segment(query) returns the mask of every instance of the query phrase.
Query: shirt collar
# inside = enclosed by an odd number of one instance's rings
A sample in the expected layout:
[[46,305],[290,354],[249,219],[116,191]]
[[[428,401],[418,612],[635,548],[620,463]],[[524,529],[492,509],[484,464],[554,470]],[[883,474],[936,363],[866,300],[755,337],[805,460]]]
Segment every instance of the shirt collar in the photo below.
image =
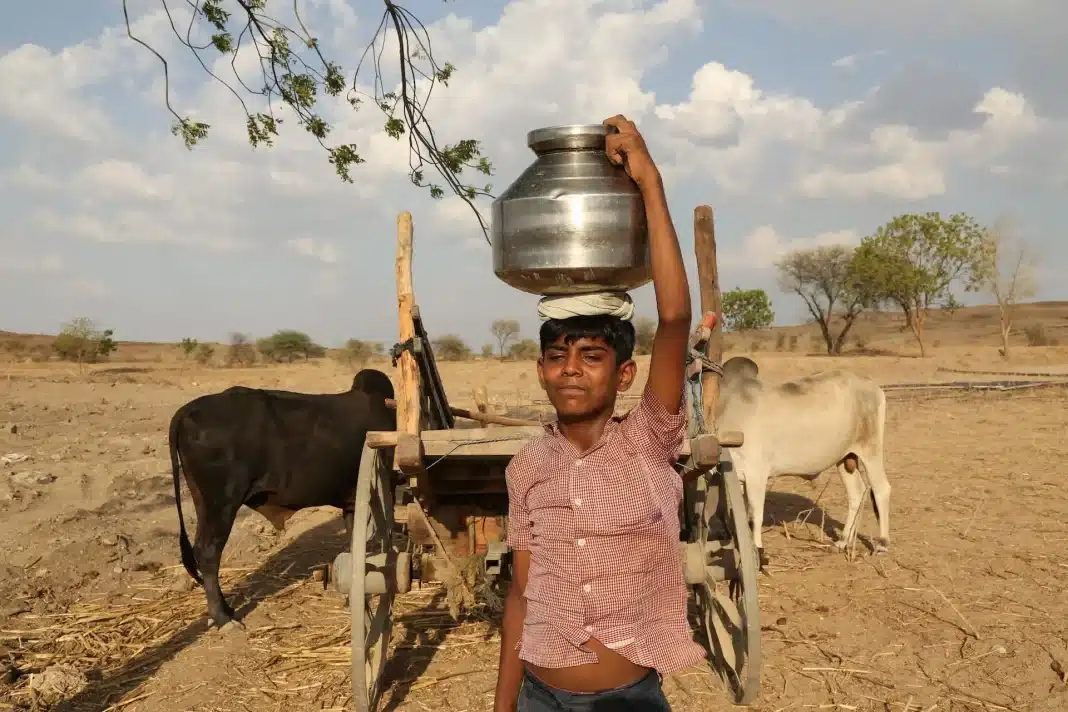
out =
[[[562,452],[569,448],[578,450],[573,444],[568,441],[561,431],[556,420],[544,424],[545,431],[550,440],[551,446],[559,452]],[[613,415],[606,424],[604,429],[600,438],[587,452],[592,452],[598,449],[604,445],[612,434],[618,430],[620,424],[627,414],[626,413],[621,416]]]

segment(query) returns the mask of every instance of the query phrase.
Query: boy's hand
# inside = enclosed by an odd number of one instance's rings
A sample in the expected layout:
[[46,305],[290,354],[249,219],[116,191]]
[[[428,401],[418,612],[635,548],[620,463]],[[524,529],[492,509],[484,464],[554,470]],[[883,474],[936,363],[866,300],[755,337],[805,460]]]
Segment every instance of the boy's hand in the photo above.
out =
[[616,128],[619,133],[608,133],[606,137],[606,154],[611,162],[624,167],[629,177],[641,187],[653,185],[660,180],[659,171],[650,155],[644,140],[634,124],[622,115],[617,115],[603,121],[603,126]]

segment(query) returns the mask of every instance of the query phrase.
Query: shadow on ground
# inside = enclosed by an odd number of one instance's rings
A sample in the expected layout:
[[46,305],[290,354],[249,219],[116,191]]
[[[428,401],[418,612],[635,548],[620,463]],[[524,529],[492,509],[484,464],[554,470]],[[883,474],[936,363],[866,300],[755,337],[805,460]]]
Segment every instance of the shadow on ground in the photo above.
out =
[[805,496],[786,492],[767,491],[765,501],[764,526],[779,526],[782,522],[789,523],[805,521],[817,528],[821,528],[824,534],[832,538],[843,528],[843,523],[829,514],[821,505]]
[[[256,608],[259,602],[277,593],[294,582],[306,580],[313,569],[333,559],[338,553],[348,548],[342,521],[338,518],[319,525],[302,534],[277,553],[273,554],[255,571],[231,589],[226,591],[227,600],[237,609],[239,618],[243,618]],[[121,667],[105,675],[90,676],[90,685],[85,691],[55,706],[52,712],[97,712],[118,701],[157,672],[166,663],[195,642],[209,630],[205,602],[204,614],[161,644],[149,649],[129,660]]]
[[[491,640],[500,630],[500,615],[489,617],[465,617],[456,622],[445,616],[435,619],[442,622],[425,624],[419,627],[407,626],[404,638],[394,641],[397,647],[393,652],[384,672],[385,680],[394,682],[384,696],[380,709],[384,712],[393,712],[403,705],[415,684],[426,673],[438,650],[456,626],[474,622],[488,622],[488,627],[484,635],[484,640]],[[442,587],[424,609],[410,615],[416,617],[425,612],[446,610],[446,591]]]
[[[816,529],[821,529],[830,542],[837,540],[844,527],[844,523],[830,514],[818,503],[804,496],[791,493],[769,491],[766,495],[764,526],[778,526],[782,523],[788,523],[806,521]],[[870,552],[874,552],[874,545],[869,535],[857,534],[856,542],[864,545]],[[865,497],[861,506],[861,521],[872,513],[872,504],[869,497]]]

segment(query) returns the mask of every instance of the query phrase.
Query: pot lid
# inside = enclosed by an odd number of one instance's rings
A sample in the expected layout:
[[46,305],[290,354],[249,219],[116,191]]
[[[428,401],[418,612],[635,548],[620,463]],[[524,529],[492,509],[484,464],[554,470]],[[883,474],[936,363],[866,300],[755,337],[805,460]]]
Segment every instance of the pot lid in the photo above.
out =
[[527,136],[528,146],[537,154],[541,154],[554,151],[573,150],[603,150],[605,146],[605,137],[609,130],[602,124],[573,124],[540,128],[529,132]]

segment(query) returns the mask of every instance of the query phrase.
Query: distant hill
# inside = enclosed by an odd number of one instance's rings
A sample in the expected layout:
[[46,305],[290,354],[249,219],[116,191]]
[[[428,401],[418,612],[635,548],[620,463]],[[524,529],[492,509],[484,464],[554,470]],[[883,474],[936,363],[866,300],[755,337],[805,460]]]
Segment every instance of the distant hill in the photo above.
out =
[[[925,329],[925,342],[932,348],[977,345],[996,346],[1000,344],[997,306],[985,305],[947,310],[932,310]],[[895,312],[864,313],[854,327],[846,351],[876,350],[894,352],[912,352],[915,348],[913,336],[904,326],[903,315]],[[773,328],[757,332],[730,333],[726,335],[727,350],[766,351],[778,350],[819,351],[823,347],[816,325],[810,323]],[[1026,345],[1025,330],[1037,328],[1058,343],[1068,343],[1068,301],[1021,304],[1016,309],[1013,344]],[[52,335],[36,334],[21,334],[0,330],[0,360],[9,360],[16,354],[23,358],[37,354],[38,359],[51,352]],[[177,343],[164,343],[121,341],[112,361],[160,361],[176,359],[180,353]],[[216,344],[217,352],[223,345]]]
[[[985,345],[1000,346],[1000,330],[997,307],[993,305],[979,306],[932,310],[925,325],[925,344],[930,347]],[[898,312],[868,312],[861,315],[851,331],[846,351],[855,351],[862,348],[892,351],[912,351],[916,345],[911,330],[906,329],[903,315]],[[1015,308],[1012,344],[1026,345],[1025,330],[1036,327],[1061,344],[1068,342],[1068,301],[1024,303]],[[727,334],[727,349],[775,350],[780,338],[797,337],[799,350],[813,350],[813,343],[823,344],[817,325],[810,323],[769,329],[761,332]]]

